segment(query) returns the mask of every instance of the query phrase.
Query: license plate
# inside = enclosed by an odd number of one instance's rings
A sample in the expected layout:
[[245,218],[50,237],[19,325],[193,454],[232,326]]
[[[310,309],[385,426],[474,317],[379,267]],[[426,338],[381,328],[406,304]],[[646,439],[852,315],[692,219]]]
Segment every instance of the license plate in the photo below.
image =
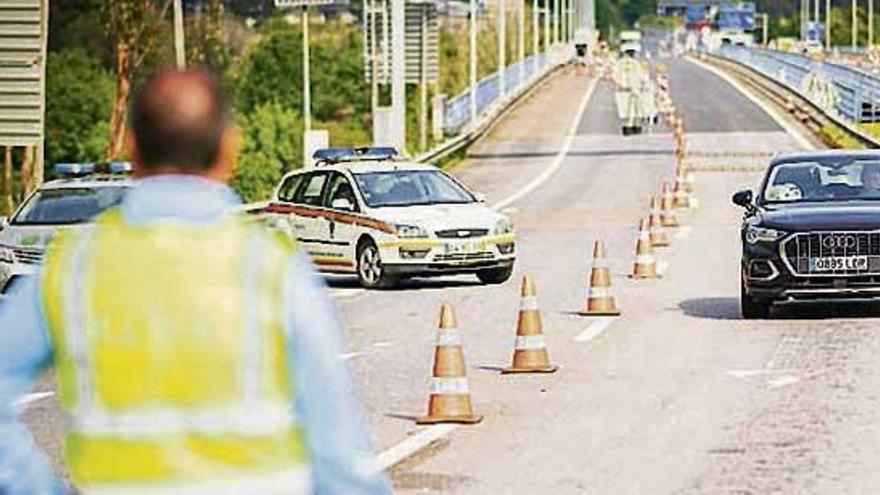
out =
[[811,271],[816,272],[839,271],[863,271],[868,269],[868,256],[849,256],[847,257],[832,257],[810,258],[810,265]]
[[477,243],[470,242],[466,243],[445,244],[445,254],[469,254],[476,253],[478,249]]

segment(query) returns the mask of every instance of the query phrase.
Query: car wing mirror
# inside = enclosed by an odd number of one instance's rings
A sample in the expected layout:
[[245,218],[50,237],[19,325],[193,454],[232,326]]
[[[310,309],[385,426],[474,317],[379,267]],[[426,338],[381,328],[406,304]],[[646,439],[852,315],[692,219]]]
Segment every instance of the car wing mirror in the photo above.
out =
[[344,198],[337,198],[332,201],[331,206],[334,209],[349,211],[354,211],[354,206],[352,202],[348,199]]
[[5,216],[0,216],[0,231],[4,230],[5,229],[9,226],[9,218]]
[[481,193],[474,193],[473,195],[477,202],[482,203],[486,203],[487,201],[487,197],[485,194]]
[[750,209],[754,207],[753,202],[753,194],[751,190],[743,190],[735,193],[732,198],[733,203],[744,208]]

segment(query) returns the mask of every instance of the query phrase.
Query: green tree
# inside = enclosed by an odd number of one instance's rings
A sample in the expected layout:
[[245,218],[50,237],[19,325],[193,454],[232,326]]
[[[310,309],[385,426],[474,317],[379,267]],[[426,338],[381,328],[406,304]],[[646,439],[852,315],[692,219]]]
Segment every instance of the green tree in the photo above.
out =
[[46,106],[46,163],[53,163],[63,161],[93,161],[101,158],[107,142],[107,123],[109,119],[114,95],[114,82],[112,74],[102,67],[99,60],[79,47],[49,53],[47,65]]
[[238,165],[233,182],[234,189],[247,201],[267,200],[275,186],[285,172],[301,166],[301,155],[303,147],[301,139],[302,120],[296,113],[276,102],[270,102],[259,106],[251,113],[240,116],[238,123],[243,132],[242,149],[238,159]]

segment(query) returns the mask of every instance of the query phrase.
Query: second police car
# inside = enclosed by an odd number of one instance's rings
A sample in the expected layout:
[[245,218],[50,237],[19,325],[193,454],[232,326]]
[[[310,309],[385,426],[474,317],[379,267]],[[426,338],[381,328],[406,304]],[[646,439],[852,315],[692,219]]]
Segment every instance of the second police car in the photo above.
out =
[[54,169],[55,175],[61,178],[44,183],[24,201],[11,218],[0,217],[0,294],[8,292],[16,281],[33,273],[42,260],[47,245],[58,230],[78,228],[86,224],[95,216],[106,209],[119,203],[132,184],[127,173],[132,170],[128,162],[57,164]]
[[395,160],[396,151],[392,148],[328,148],[315,153],[317,167],[289,173],[282,179],[266,209],[269,224],[294,236],[310,254],[315,264],[324,272],[356,274],[362,286],[369,288],[388,288],[404,277],[471,273],[488,284],[502,283],[511,277],[515,258],[515,237],[512,224],[508,218],[494,211],[451,176],[430,165]]

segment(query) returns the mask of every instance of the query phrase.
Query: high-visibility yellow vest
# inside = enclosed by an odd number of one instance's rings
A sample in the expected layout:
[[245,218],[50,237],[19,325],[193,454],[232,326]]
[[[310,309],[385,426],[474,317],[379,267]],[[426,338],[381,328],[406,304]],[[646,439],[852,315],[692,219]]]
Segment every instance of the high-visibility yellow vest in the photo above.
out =
[[55,352],[61,402],[69,421],[64,449],[72,479],[85,493],[212,493],[298,493],[308,491],[308,464],[303,437],[291,410],[293,396],[282,324],[284,309],[283,283],[294,245],[234,216],[206,226],[167,222],[127,226],[117,208],[100,216],[93,227],[60,235],[47,254],[43,282],[43,298]]

